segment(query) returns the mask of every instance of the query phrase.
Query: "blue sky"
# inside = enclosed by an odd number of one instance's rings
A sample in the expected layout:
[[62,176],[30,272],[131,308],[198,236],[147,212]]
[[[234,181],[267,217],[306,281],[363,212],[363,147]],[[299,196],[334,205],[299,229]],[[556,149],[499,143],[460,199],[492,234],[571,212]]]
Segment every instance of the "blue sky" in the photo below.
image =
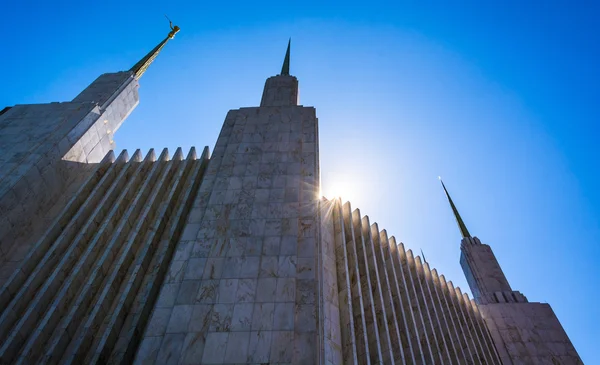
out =
[[100,74],[129,68],[165,36],[169,27],[162,14],[167,13],[182,29],[140,81],[141,103],[115,136],[118,148],[136,149],[213,146],[228,109],[258,105],[265,79],[279,72],[288,37],[292,37],[291,73],[299,78],[301,104],[316,106],[320,124],[322,190],[327,197],[339,193],[416,253],[423,249],[431,265],[466,290],[467,286],[458,263],[460,236],[436,176],[441,174],[471,233],[491,245],[513,288],[524,293],[532,301],[550,302],[585,363],[599,363],[600,313],[599,299],[600,277],[596,268],[600,260],[600,192],[595,185],[600,177],[597,146],[600,116],[600,51],[599,6],[591,2],[500,2],[490,6],[468,1],[451,7],[440,3],[398,3],[248,2],[136,2],[104,1],[93,6],[74,1],[39,2],[24,0],[4,4],[0,31],[4,35],[0,55],[0,104],[7,105],[69,100]]

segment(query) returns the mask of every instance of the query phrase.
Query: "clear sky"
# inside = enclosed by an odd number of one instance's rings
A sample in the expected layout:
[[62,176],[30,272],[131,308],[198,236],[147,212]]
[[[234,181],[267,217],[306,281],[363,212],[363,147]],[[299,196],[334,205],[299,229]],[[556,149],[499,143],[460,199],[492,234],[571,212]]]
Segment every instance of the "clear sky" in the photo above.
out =
[[415,252],[422,249],[431,265],[468,291],[459,263],[460,236],[436,176],[441,174],[471,233],[491,245],[513,288],[525,294],[530,301],[549,301],[586,364],[600,364],[600,273],[600,190],[596,187],[600,176],[598,145],[600,114],[600,11],[598,3],[575,1],[500,1],[483,7],[478,0],[444,7],[443,3],[400,2],[296,2],[106,1],[84,4],[80,1],[19,1],[5,2],[2,7],[0,65],[0,106],[70,100],[101,73],[127,69],[166,36],[168,25],[164,12],[182,29],[140,81],[140,104],[115,136],[117,148],[137,149],[213,146],[228,109],[259,105],[264,79],[279,72],[288,37],[292,37],[291,73],[299,78],[301,104],[315,106],[319,117],[322,189],[326,197],[340,194]]

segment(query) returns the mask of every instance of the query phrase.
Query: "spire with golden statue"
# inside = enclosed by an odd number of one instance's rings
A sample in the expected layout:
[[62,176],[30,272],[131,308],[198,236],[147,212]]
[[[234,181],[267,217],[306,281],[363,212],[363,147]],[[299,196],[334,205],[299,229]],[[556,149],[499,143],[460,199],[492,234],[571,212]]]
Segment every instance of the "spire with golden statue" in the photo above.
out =
[[162,49],[170,39],[173,39],[176,34],[180,31],[180,27],[176,25],[174,27],[171,20],[167,17],[171,31],[168,34],[166,38],[162,41],[144,57],[138,62],[129,70],[133,72],[136,79],[139,79],[158,55]]

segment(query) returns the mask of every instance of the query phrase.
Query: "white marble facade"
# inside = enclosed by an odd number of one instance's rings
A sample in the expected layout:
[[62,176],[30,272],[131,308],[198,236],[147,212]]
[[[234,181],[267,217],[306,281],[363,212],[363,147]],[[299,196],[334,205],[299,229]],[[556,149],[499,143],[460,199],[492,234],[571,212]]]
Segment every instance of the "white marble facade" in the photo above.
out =
[[16,268],[33,244],[32,238],[41,233],[54,215],[58,214],[70,196],[94,169],[94,164],[98,163],[114,148],[113,137],[114,133],[139,102],[138,91],[138,81],[133,78],[131,72],[102,74],[74,99],[68,102],[41,104],[15,105],[0,116],[0,285],[4,282]]
[[[317,243],[319,238],[317,121],[314,108],[295,105],[295,100],[289,99],[287,103],[279,98],[277,105],[233,110],[228,113],[204,179],[188,220],[136,358],[136,363],[177,364],[234,364],[238,363],[305,364],[316,363],[318,348],[318,318]],[[297,82],[294,78],[286,76],[282,82]]]

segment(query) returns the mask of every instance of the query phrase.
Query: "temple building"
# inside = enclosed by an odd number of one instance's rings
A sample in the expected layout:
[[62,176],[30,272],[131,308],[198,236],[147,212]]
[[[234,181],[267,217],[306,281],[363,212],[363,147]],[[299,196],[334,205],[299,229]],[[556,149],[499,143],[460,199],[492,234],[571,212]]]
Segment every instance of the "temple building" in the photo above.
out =
[[462,235],[460,263],[467,279],[473,299],[349,203],[320,197],[319,142],[316,108],[299,105],[297,77],[290,75],[290,46],[289,42],[280,74],[266,79],[260,105],[228,111],[214,149],[139,152],[115,151],[114,134],[139,102],[138,89],[141,77],[179,28],[173,26],[167,37],[129,70],[101,75],[70,102],[17,105],[0,110],[0,364],[87,364],[92,363],[131,364],[583,364],[549,304],[532,302],[511,287],[490,247],[470,234],[445,186],[445,193]]

